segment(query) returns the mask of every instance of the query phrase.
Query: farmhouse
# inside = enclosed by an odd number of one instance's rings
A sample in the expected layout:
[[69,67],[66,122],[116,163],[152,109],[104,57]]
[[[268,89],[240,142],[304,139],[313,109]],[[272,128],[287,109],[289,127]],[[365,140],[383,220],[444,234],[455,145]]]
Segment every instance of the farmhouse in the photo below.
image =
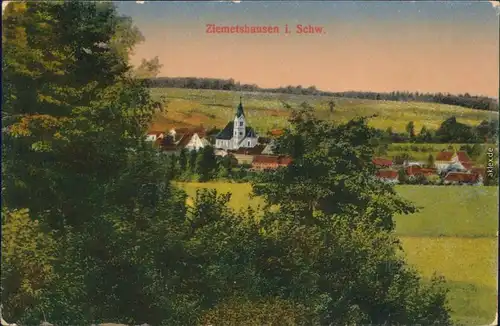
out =
[[376,172],[376,178],[383,182],[388,183],[394,184],[399,183],[398,175],[398,171],[393,169],[382,169]]
[[239,165],[245,164],[249,164],[248,165],[252,164],[253,160],[256,155],[261,155],[265,147],[264,145],[259,144],[252,148],[245,148],[243,147],[237,150],[227,151],[232,155],[233,155],[238,162]]
[[291,157],[285,156],[258,155],[256,155],[253,160],[252,163],[252,168],[258,170],[271,169],[275,169],[279,167],[281,167],[288,166],[291,162],[292,161]]
[[470,159],[467,153],[463,151],[456,152],[450,151],[441,151],[436,156],[435,165],[439,173],[451,169],[462,171],[467,171],[471,169],[473,164]]
[[237,109],[234,120],[229,122],[226,126],[216,137],[216,142],[215,146],[217,149],[232,150],[236,150],[240,148],[252,148],[256,146],[258,142],[258,136],[252,127],[248,126],[245,116],[241,100],[240,97],[240,103]]
[[373,158],[372,162],[376,167],[381,168],[388,168],[392,166],[393,164],[392,160],[388,159],[380,158]]
[[437,170],[434,168],[423,168],[417,165],[411,165],[406,168],[405,171],[409,178],[410,179],[414,179],[418,176],[420,175],[428,177],[429,176],[433,175],[437,175]]
[[169,134],[161,139],[157,139],[156,143],[157,143],[159,148],[166,154],[178,154],[183,149],[190,151],[194,150],[198,150],[206,146],[210,145],[208,141],[203,137],[207,134],[203,128],[195,128],[191,129],[187,128],[180,128],[176,130],[174,129],[170,130]]
[[476,185],[482,185],[482,180],[483,182],[481,175],[473,173],[457,172],[449,172],[445,177],[443,181],[444,184],[449,185],[459,185],[463,184]]
[[165,135],[165,133],[160,131],[148,131],[146,135],[146,141],[150,141],[154,142],[158,140],[159,139],[163,139]]

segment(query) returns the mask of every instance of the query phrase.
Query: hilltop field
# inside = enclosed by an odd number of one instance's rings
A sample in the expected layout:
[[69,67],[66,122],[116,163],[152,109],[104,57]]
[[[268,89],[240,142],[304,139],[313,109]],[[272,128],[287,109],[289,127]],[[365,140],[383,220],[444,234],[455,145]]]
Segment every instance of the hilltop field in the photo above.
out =
[[[416,204],[421,209],[417,214],[396,217],[396,232],[400,237],[408,261],[420,271],[424,279],[428,279],[435,273],[445,276],[450,291],[449,300],[454,320],[458,325],[482,325],[491,323],[495,315],[496,303],[497,240],[496,236],[497,224],[497,203],[498,189],[494,187],[449,187],[429,186],[425,187],[404,185],[395,187],[400,195]],[[193,198],[198,188],[213,188],[222,193],[232,192],[231,205],[234,209],[244,208],[250,205],[256,208],[263,201],[259,198],[250,199],[251,186],[247,184],[227,183],[182,183],[178,184]]]
[[168,88],[151,88],[152,98],[159,99],[163,94],[168,100],[167,112],[157,115],[152,126],[153,130],[165,130],[172,127],[195,126],[202,124],[208,128],[214,127],[223,128],[228,121],[233,119],[236,107],[239,102],[239,96],[243,96],[243,102],[246,114],[250,124],[260,133],[264,134],[269,129],[287,127],[290,110],[286,108],[283,102],[293,107],[298,107],[301,103],[306,102],[316,108],[317,115],[321,118],[344,122],[356,117],[378,115],[370,120],[370,124],[374,127],[384,130],[391,126],[395,132],[403,132],[408,122],[414,121],[417,132],[423,125],[432,129],[437,129],[444,120],[452,116],[456,116],[458,121],[471,125],[476,125],[482,121],[498,117],[498,112],[476,110],[455,106],[435,103],[382,101],[342,98],[335,99],[336,105],[334,112],[330,113],[328,102],[331,97],[267,93],[257,93],[211,90]]

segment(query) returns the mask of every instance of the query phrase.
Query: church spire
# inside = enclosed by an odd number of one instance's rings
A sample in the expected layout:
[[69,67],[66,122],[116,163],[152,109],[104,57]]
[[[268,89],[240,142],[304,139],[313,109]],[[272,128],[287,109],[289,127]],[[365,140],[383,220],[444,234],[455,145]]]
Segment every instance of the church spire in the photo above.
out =
[[236,115],[238,118],[242,116],[245,116],[242,104],[242,98],[240,95],[240,102],[237,108],[237,109]]

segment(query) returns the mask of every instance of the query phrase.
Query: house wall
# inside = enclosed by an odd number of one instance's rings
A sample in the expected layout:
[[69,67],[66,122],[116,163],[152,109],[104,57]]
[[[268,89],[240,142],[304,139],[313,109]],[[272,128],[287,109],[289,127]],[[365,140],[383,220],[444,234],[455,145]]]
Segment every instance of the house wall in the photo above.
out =
[[192,137],[189,142],[185,147],[188,150],[198,150],[205,147],[200,137],[195,133]]
[[216,142],[216,148],[219,148],[227,150],[228,149],[232,149],[233,141],[231,140],[223,140],[217,139]]
[[253,155],[239,154],[234,154],[235,159],[238,161],[238,164],[252,164],[253,159]]

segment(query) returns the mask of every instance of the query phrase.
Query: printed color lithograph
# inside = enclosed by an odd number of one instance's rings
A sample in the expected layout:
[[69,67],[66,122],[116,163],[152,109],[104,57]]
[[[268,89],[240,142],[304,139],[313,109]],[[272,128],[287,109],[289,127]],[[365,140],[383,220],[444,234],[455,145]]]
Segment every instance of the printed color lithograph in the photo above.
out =
[[112,325],[353,325],[497,325],[499,45],[499,4],[494,1],[427,2],[334,1],[308,2],[265,1],[169,2],[11,1],[2,3],[2,325]]

